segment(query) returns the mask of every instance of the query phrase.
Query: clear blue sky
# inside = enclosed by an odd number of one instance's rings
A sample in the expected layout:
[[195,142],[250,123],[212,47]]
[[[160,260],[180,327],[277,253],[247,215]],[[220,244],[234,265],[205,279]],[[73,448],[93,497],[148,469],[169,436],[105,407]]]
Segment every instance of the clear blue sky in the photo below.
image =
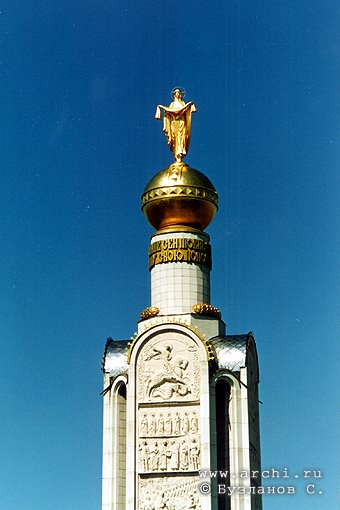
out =
[[172,161],[159,123],[153,119],[156,103],[168,104],[173,85],[183,85],[199,110],[193,118],[191,149],[186,161],[209,176],[220,194],[220,210],[209,230],[213,249],[212,304],[220,308],[230,334],[253,332],[257,338],[261,375],[262,468],[288,468],[293,475],[304,469],[320,469],[324,477],[316,482],[323,495],[306,495],[303,481],[297,481],[298,495],[264,498],[264,510],[335,510],[338,505],[338,337],[338,228],[338,55],[338,4],[329,0],[214,0],[210,2],[154,0],[35,0],[3,2],[0,15],[1,122],[0,137],[0,233],[1,443],[0,510],[99,510],[101,502],[102,384],[101,359],[106,338],[127,339],[134,334],[140,311],[150,305],[147,248],[152,230],[140,212],[140,196],[149,178]]

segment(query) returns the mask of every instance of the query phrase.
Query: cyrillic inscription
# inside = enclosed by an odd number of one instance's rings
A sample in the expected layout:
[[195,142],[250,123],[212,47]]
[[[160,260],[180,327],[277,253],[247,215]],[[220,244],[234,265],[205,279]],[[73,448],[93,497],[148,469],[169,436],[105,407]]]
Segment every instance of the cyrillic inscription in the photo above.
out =
[[149,257],[149,269],[151,270],[155,265],[170,262],[186,262],[204,265],[210,269],[211,269],[211,247],[209,243],[200,239],[182,238],[172,238],[158,241],[155,242],[150,245],[148,253]]

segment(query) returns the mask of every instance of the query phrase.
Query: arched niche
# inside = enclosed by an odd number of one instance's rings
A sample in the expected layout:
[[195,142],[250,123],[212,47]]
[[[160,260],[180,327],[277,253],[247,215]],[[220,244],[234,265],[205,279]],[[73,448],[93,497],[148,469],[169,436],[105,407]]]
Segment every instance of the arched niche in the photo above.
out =
[[113,464],[113,492],[114,510],[120,510],[125,507],[126,493],[126,456],[127,434],[127,382],[125,376],[119,376],[114,382],[111,392],[112,394],[113,429],[114,433],[112,438],[113,442],[113,456],[112,460]]

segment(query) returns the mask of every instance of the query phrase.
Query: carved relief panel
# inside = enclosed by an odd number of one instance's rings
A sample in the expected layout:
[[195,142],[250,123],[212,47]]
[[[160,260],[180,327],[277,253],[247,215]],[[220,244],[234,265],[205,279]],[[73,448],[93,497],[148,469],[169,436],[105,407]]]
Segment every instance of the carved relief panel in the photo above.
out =
[[140,351],[137,361],[137,441],[137,448],[139,496],[139,510],[184,509],[200,510],[201,506],[197,491],[201,452],[200,435],[200,355],[198,345],[188,336],[175,332],[166,331],[146,343]]
[[199,362],[198,349],[195,343],[189,338],[183,336],[183,339],[179,339],[178,336],[163,335],[146,344],[139,355],[138,364],[138,398],[140,402],[157,402],[192,401],[199,400]]
[[170,436],[178,436],[192,434],[197,434],[199,430],[198,406],[185,407],[183,406],[176,406],[171,407],[159,407],[150,409],[143,407],[140,413],[139,428],[139,437]]
[[159,472],[180,471],[197,471],[200,466],[200,454],[199,437],[191,437],[179,439],[173,439],[147,440],[143,439],[139,441],[139,472],[143,473],[161,471]]
[[197,492],[197,478],[192,476],[190,477],[170,477],[166,479],[158,477],[140,480],[140,497],[139,510],[201,510],[200,498]]

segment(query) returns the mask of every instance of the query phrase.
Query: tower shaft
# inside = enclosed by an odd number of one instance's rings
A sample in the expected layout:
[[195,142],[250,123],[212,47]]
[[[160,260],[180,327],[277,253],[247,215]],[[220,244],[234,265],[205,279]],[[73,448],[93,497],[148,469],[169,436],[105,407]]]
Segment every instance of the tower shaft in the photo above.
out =
[[211,252],[208,235],[202,232],[178,232],[157,233],[152,237],[149,252],[149,267],[151,267],[151,302],[152,306],[159,308],[160,312],[165,315],[174,314],[190,313],[194,305],[200,303],[210,304],[210,282]]

